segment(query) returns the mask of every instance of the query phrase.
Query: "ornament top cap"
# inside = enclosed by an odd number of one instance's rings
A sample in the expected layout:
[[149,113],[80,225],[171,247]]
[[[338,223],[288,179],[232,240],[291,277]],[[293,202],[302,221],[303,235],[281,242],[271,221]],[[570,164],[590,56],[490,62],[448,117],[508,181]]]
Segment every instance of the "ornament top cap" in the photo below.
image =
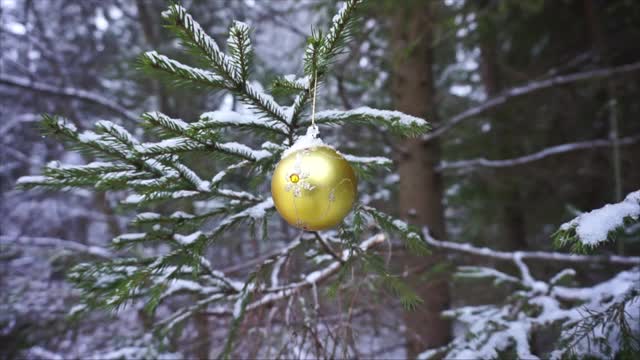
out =
[[326,144],[318,137],[319,131],[317,125],[311,125],[307,130],[306,134],[297,138],[297,139],[292,146],[284,151],[281,158],[284,158],[297,151],[309,148],[321,146],[327,147],[332,149],[334,148]]

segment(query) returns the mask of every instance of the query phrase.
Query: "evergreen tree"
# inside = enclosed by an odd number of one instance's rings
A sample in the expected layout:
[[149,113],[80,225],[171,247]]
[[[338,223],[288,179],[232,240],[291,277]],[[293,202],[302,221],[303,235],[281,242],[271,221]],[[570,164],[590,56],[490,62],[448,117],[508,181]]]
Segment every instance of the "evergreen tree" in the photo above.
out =
[[[231,353],[245,314],[295,296],[302,296],[305,290],[311,290],[317,300],[317,285],[335,274],[338,280],[328,288],[329,294],[336,292],[351,271],[360,268],[375,274],[366,278],[396,294],[404,306],[411,308],[421,301],[396,275],[390,273],[384,260],[370,249],[387,239],[383,233],[395,233],[413,253],[424,254],[428,251],[422,234],[403,222],[364,204],[357,204],[339,229],[325,232],[302,232],[269,257],[256,263],[253,271],[241,279],[226,275],[207,259],[207,251],[245,224],[248,236],[260,232],[265,242],[275,221],[269,218],[275,208],[267,187],[271,172],[285,150],[292,145],[311,123],[308,109],[317,84],[321,84],[335,58],[342,53],[354,22],[354,13],[360,1],[350,0],[338,11],[326,33],[315,31],[309,39],[304,56],[304,73],[302,77],[279,77],[272,84],[273,93],[285,98],[293,96],[292,106],[282,106],[251,77],[252,63],[251,30],[245,23],[234,22],[230,29],[225,53],[182,6],[172,5],[163,14],[170,27],[205,67],[189,66],[152,50],[141,56],[140,67],[178,85],[205,90],[227,91],[247,107],[248,111],[216,111],[203,113],[197,121],[183,121],[159,112],[149,112],[142,115],[147,132],[143,135],[109,121],[97,121],[94,131],[80,131],[64,118],[45,114],[42,124],[48,133],[59,137],[75,149],[88,153],[100,160],[84,165],[64,165],[54,162],[45,167],[42,176],[21,177],[18,184],[24,188],[92,188],[98,191],[126,191],[128,195],[123,203],[138,210],[131,224],[141,230],[120,235],[113,240],[114,253],[99,251],[100,257],[108,260],[80,263],[68,275],[82,294],[82,301],[71,310],[76,315],[98,309],[118,310],[129,304],[142,302],[149,313],[162,318],[154,325],[160,338],[179,330],[189,318],[199,313],[231,317],[227,340],[221,356],[228,357]],[[346,111],[322,111],[315,114],[316,124],[323,125],[360,124],[406,136],[417,136],[429,129],[424,120],[397,112],[362,108]],[[373,172],[390,167],[391,160],[380,157],[363,157],[345,154],[362,179]],[[283,263],[300,254],[309,259],[300,266],[301,273],[292,275],[281,285]],[[191,294],[193,301],[166,314],[156,312],[159,306],[182,294]],[[146,246],[170,247],[159,256],[144,255]],[[198,162],[205,157],[214,160],[215,174]],[[159,212],[142,211],[151,208]]]

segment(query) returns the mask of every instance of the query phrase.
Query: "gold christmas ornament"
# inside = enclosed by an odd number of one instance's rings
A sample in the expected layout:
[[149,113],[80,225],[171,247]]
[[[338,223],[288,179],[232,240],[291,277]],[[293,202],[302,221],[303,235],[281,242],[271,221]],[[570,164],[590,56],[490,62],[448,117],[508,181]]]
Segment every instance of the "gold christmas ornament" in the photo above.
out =
[[313,126],[308,129],[307,135],[302,137],[289,149],[284,153],[282,158],[275,168],[271,184],[271,191],[275,206],[280,215],[291,225],[301,229],[314,231],[332,228],[339,224],[350,211],[355,200],[357,192],[357,180],[354,170],[343,156],[317,138],[317,127]]

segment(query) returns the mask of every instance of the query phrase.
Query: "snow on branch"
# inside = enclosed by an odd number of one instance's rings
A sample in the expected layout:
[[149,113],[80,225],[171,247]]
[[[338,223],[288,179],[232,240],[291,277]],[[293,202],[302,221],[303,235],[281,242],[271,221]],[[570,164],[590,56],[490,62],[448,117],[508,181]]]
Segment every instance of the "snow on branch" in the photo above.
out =
[[352,163],[361,164],[372,164],[380,166],[384,166],[387,167],[392,165],[393,161],[389,158],[376,156],[377,157],[366,157],[358,156],[347,154],[342,154],[346,160]]
[[375,157],[364,157],[341,153],[342,156],[349,162],[350,162],[355,169],[361,176],[366,177],[370,175],[373,171],[382,169],[383,170],[389,170],[393,165],[393,161],[389,158],[377,156]]
[[513,276],[504,273],[495,269],[486,267],[478,266],[459,266],[455,275],[455,276],[463,278],[490,278],[494,279],[494,284],[499,284],[505,282],[520,283],[521,280]]
[[[604,256],[596,256],[571,254],[556,252],[534,251],[520,251],[518,253],[521,259],[543,260],[573,263],[607,263],[625,265],[640,265],[640,256],[620,256],[616,255]],[[434,239],[425,228],[424,235],[427,244],[438,248],[461,252],[473,255],[515,262],[515,253],[495,250],[484,247],[476,247],[467,243],[459,243]]]
[[210,150],[219,152],[254,162],[272,156],[270,152],[263,149],[259,150],[255,150],[243,144],[235,142],[220,143],[199,141],[183,137],[176,137],[167,139],[154,143],[146,143],[135,145],[135,149],[138,154],[145,156],[153,155],[174,154],[181,152],[200,151]]
[[540,354],[543,358],[563,358],[577,349],[579,354],[592,354],[600,358],[611,358],[625,347],[623,337],[636,336],[640,333],[640,326],[630,324],[640,324],[640,307],[636,306],[640,298],[640,266],[640,257],[616,257],[606,258],[607,262],[635,266],[630,270],[619,273],[614,278],[592,287],[576,288],[561,286],[562,279],[576,275],[573,269],[564,269],[546,281],[539,280],[533,277],[524,259],[537,259],[582,262],[601,261],[599,257],[537,252],[501,252],[469,245],[434,240],[425,230],[425,237],[430,245],[480,256],[511,261],[518,267],[521,276],[517,277],[494,270],[476,266],[459,268],[458,276],[495,278],[495,284],[505,282],[518,285],[515,292],[502,303],[494,305],[472,305],[445,311],[442,315],[457,319],[466,327],[466,331],[460,333],[446,346],[427,350],[420,355],[418,359],[444,358],[498,358],[512,350],[516,353],[518,358],[538,358],[532,351],[530,342],[535,333],[560,325],[560,339],[548,353]]
[[73,98],[99,105],[119,115],[128,120],[135,122],[139,120],[138,116],[115,102],[103,96],[91,91],[70,87],[61,87],[41,82],[35,81],[22,77],[6,74],[0,74],[0,84],[18,87],[28,90],[45,93],[57,96],[61,96]]
[[104,248],[96,246],[86,245],[73,241],[55,238],[45,237],[41,237],[19,236],[15,237],[6,235],[0,235],[0,242],[5,246],[11,245],[24,246],[50,247],[55,248],[59,248],[92,255],[106,259],[110,259],[114,258],[114,254],[110,251]]
[[[464,172],[473,170],[480,167],[497,168],[516,166],[540,160],[552,156],[580,150],[614,146],[612,140],[599,139],[594,140],[570,143],[553,146],[531,154],[511,159],[495,160],[489,160],[484,158],[480,158],[468,160],[462,160],[450,162],[442,162],[437,168],[438,171],[445,171],[456,170]],[[617,145],[630,145],[640,142],[640,135],[634,135],[617,140]]]
[[601,208],[582,214],[570,221],[561,225],[559,229],[553,236],[555,242],[561,246],[572,243],[577,250],[585,247],[590,248],[597,246],[601,243],[615,238],[617,232],[627,226],[640,221],[640,190],[629,193],[622,202],[614,204],[608,204]]
[[417,358],[421,359],[442,358],[499,358],[513,348],[518,358],[535,359],[539,358],[532,351],[530,342],[534,332],[546,331],[560,325],[560,337],[548,353],[538,354],[543,358],[562,359],[575,352],[584,356],[588,354],[598,358],[612,358],[624,347],[622,336],[637,336],[640,331],[640,307],[637,306],[640,299],[637,279],[640,275],[640,270],[635,268],[617,274],[614,278],[592,287],[576,288],[554,286],[545,292],[540,292],[533,289],[518,292],[508,297],[503,304],[491,305],[467,306],[443,312],[443,316],[455,318],[466,327],[466,331],[462,332],[446,346],[427,350]]
[[159,54],[155,51],[149,51],[142,55],[141,59],[142,65],[150,69],[161,71],[170,76],[172,80],[176,81],[179,85],[183,83],[191,85],[201,85],[214,88],[224,88],[224,78],[212,72],[205,70],[189,66]]
[[427,141],[434,139],[441,136],[455,126],[468,119],[479,115],[505,103],[513,98],[524,96],[543,89],[575,82],[612,76],[636,71],[640,70],[640,62],[636,62],[630,64],[614,67],[592,70],[570,74],[554,76],[554,77],[542,80],[529,82],[529,83],[509,89],[477,106],[464,111],[454,116],[448,121],[433,131],[422,138]]
[[200,117],[200,121],[192,124],[188,127],[188,130],[192,130],[212,128],[225,127],[252,128],[262,129],[282,135],[287,135],[287,128],[280,123],[276,123],[265,121],[254,115],[250,114],[243,114],[233,111],[217,110],[219,111],[205,112]]
[[331,110],[323,111],[316,113],[316,122],[320,124],[344,124],[349,122],[368,125],[378,125],[387,128],[396,134],[407,136],[417,136],[430,129],[429,123],[423,119],[402,113],[397,111],[372,109],[368,107],[362,107],[347,111]]

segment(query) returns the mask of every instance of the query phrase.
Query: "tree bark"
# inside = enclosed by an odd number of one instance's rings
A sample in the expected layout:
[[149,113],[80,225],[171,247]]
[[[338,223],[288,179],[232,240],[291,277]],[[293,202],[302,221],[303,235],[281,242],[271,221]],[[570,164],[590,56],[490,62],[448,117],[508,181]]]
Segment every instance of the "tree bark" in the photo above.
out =
[[[392,95],[395,108],[405,113],[427,118],[430,122],[435,122],[433,75],[433,52],[432,41],[434,25],[434,9],[437,2],[413,2],[407,1],[396,6],[392,21],[391,43],[393,47],[392,76]],[[440,160],[440,148],[437,140],[426,142],[420,139],[410,139],[400,143],[401,154],[398,160],[398,168],[400,176],[399,197],[400,215],[411,223],[428,227],[434,236],[441,239],[446,237],[443,204],[442,206],[443,189],[441,175],[435,170]],[[449,304],[449,289],[446,277],[441,274],[430,277],[429,281],[421,280],[419,274],[408,279],[409,284],[415,289],[424,302],[413,311],[406,311],[404,315],[407,335],[407,354],[409,358],[414,358],[421,352],[429,348],[445,345],[450,340],[450,322],[441,317],[441,311],[447,309]],[[429,258],[407,255],[402,262],[409,268],[427,263],[433,266],[444,260],[444,255],[436,250]]]

